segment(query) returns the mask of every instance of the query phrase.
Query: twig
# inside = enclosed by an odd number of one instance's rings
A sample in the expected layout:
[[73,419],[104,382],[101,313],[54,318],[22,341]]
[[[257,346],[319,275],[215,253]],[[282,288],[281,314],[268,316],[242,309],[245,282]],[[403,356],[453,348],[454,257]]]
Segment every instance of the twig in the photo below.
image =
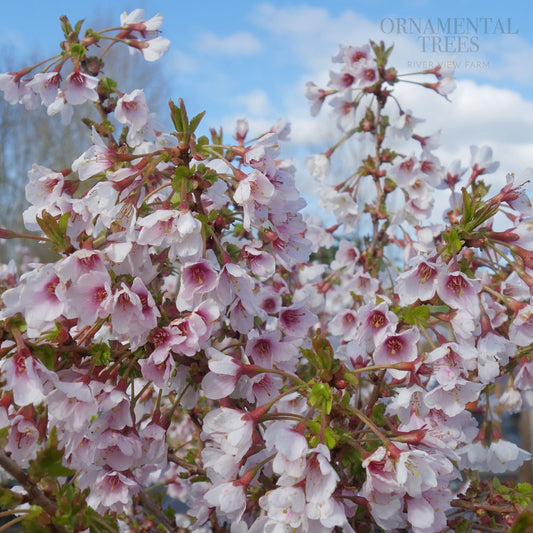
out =
[[[50,517],[54,517],[56,514],[58,509],[56,503],[49,499],[31,480],[27,473],[22,470],[5,452],[0,451],[0,466],[8,473],[19,482],[26,491],[30,502],[42,508]],[[61,533],[67,533],[63,526],[57,525],[53,526]]]
[[171,533],[178,533],[178,528],[171,524],[169,520],[163,513],[142,490],[139,494],[139,499],[142,506],[156,517],[165,528]]

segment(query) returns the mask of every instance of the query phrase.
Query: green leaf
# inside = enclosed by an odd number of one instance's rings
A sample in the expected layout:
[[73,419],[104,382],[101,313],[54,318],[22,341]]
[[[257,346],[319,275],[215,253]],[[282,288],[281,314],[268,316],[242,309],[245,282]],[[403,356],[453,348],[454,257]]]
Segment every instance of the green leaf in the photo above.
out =
[[184,132],[184,126],[181,113],[179,107],[176,106],[172,100],[169,100],[169,104],[171,115],[171,119],[175,128],[176,132]]
[[110,347],[106,343],[102,342],[102,343],[95,344],[90,347],[89,351],[97,365],[105,365],[110,359],[111,352]]
[[511,528],[509,533],[529,533],[529,532],[533,526],[533,512],[528,510],[524,510],[518,517]]
[[63,16],[60,16],[61,25],[65,38],[68,39],[69,37],[74,31],[70,22],[67,16],[65,15],[61,15]]
[[456,229],[452,227],[448,232],[443,234],[443,238],[448,245],[448,250],[451,255],[460,251],[464,243],[460,238],[458,233]]
[[421,305],[414,307],[406,308],[403,313],[403,317],[406,322],[411,325],[419,325],[423,326],[427,324],[430,314],[429,306],[425,305]]
[[332,395],[330,386],[326,383],[315,383],[312,387],[308,398],[310,406],[314,406],[318,409],[323,411],[327,414],[331,413],[332,403]]
[[87,49],[82,45],[78,43],[72,43],[70,47],[70,54],[71,54],[73,58],[75,58],[79,60],[83,59],[87,51]]
[[325,338],[318,334],[313,337],[312,341],[312,345],[320,362],[320,367],[327,370],[331,370],[334,359],[334,352],[332,347],[329,341]]
[[5,510],[12,509],[23,503],[23,497],[21,494],[13,492],[9,489],[0,487],[0,508]]
[[100,82],[108,95],[112,93],[117,87],[117,82],[115,81],[111,78],[107,77],[103,77],[100,81]]
[[82,19],[76,22],[74,30],[76,34],[79,34],[82,26],[84,22],[84,19]]
[[377,403],[373,406],[372,411],[372,418],[371,416],[372,421],[378,425],[385,425],[386,421],[384,416],[385,410],[385,405],[384,405],[380,403]]
[[181,187],[184,180],[188,180],[193,174],[193,170],[187,167],[182,165],[175,168],[173,173],[172,186],[174,190],[179,193],[181,192]]
[[39,451],[35,459],[30,461],[30,466],[27,473],[35,480],[52,477],[66,477],[74,475],[75,471],[62,465],[63,451],[57,448],[58,441],[57,438],[57,428],[53,427],[48,439],[47,446]]
[[467,223],[471,220],[472,216],[472,209],[470,196],[467,191],[465,187],[462,188],[463,208],[463,213],[462,224],[466,224]]
[[336,445],[337,444],[337,440],[331,428],[327,427],[324,430],[324,441],[326,445],[329,449],[333,449]]
[[43,210],[40,217],[36,217],[36,219],[43,232],[50,240],[54,249],[59,252],[67,252],[71,247],[71,243],[70,239],[66,233],[68,225],[68,221],[70,217],[70,213],[65,213],[57,220],[49,213]]
[[32,348],[32,355],[36,357],[45,365],[48,370],[53,370],[55,366],[57,360],[57,356],[55,350],[49,345],[44,344],[42,345],[37,345]]
[[312,433],[316,434],[320,432],[321,426],[320,427],[320,422],[311,420],[308,420],[307,423],[308,428],[310,429]]
[[188,131],[191,133],[194,133],[200,122],[205,115],[206,111],[205,110],[193,117],[190,121],[189,127]]

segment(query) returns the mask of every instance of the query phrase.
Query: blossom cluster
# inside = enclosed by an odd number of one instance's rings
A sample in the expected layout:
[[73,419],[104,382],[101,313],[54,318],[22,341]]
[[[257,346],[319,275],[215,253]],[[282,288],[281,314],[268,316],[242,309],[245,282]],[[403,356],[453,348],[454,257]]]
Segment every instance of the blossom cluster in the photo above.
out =
[[[0,467],[21,486],[1,493],[13,515],[26,514],[26,523],[51,524],[66,531],[147,530],[156,523],[169,530],[294,531],[363,531],[407,529],[419,533],[465,528],[477,519],[484,528],[502,527],[526,515],[533,492],[531,485],[494,485],[487,494],[481,472],[500,474],[518,469],[531,455],[501,435],[499,413],[533,406],[532,331],[533,246],[529,236],[533,211],[525,190],[526,178],[510,176],[492,197],[484,180],[498,168],[489,149],[473,147],[469,173],[458,160],[446,167],[434,154],[440,135],[420,135],[414,130],[421,121],[402,108],[393,122],[388,98],[402,78],[388,63],[391,50],[382,45],[342,46],[333,59],[341,70],[331,71],[328,90],[309,83],[306,91],[315,115],[328,99],[343,137],[331,149],[308,158],[310,173],[324,179],[335,150],[345,143],[372,140],[373,149],[347,179],[324,187],[320,198],[337,219],[329,229],[303,217],[305,202],[296,186],[293,163],[280,158],[282,142],[288,140],[291,128],[282,120],[249,142],[247,121],[238,121],[232,141],[211,129],[211,139],[196,133],[204,113],[189,118],[184,102],[169,103],[174,132],[161,132],[140,88],[125,94],[93,68],[87,51],[112,30],[81,32],[63,19],[66,40],[59,58],[44,61],[45,71],[28,78],[33,69],[0,75],[0,86],[8,103],[29,105],[38,95],[50,114],[91,101],[106,118],[91,124],[90,145],[67,169],[57,170],[34,164],[28,175],[23,223],[58,254],[56,261],[30,264],[19,277],[13,264],[2,268],[0,428]],[[165,51],[169,43],[158,35],[162,15],[146,20],[142,10],[123,14],[113,43],[123,42],[152,61]],[[447,96],[454,84],[439,68],[419,73],[419,86]],[[449,190],[450,204],[441,225],[431,219],[435,190]],[[417,147],[409,155],[394,150],[399,140]],[[63,85],[60,71],[69,63],[74,67]],[[504,214],[507,226],[496,231],[495,216]],[[177,513],[167,500],[184,503],[187,511]],[[4,229],[3,238],[25,236]]]

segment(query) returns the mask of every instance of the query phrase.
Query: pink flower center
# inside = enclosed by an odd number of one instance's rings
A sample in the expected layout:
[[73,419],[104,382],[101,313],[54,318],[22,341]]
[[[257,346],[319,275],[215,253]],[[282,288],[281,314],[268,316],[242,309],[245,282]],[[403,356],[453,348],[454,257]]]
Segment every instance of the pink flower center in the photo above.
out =
[[266,357],[267,356],[271,353],[271,349],[270,342],[264,339],[261,339],[255,344],[254,349],[257,354],[258,355],[262,358]]
[[345,326],[349,326],[353,325],[355,321],[355,317],[350,313],[348,313],[343,316],[343,322]]
[[420,283],[425,283],[434,278],[436,274],[436,270],[431,267],[427,264],[425,263],[421,263],[418,267],[417,271],[419,278]]
[[385,316],[382,312],[378,311],[374,311],[370,316],[368,321],[370,325],[376,329],[381,329],[385,324],[386,326],[387,320]]
[[169,337],[170,336],[168,332],[162,329],[158,330],[156,330],[153,334],[151,338],[152,343],[156,346],[159,346],[165,343]]
[[404,161],[400,164],[400,166],[401,170],[407,173],[409,173],[413,170],[414,164],[414,163],[413,159],[408,159]]
[[124,310],[129,306],[131,305],[131,301],[130,297],[127,293],[123,292],[118,297],[118,304],[121,305],[123,310]]
[[47,293],[51,294],[55,294],[55,290],[58,284],[59,284],[59,280],[57,277],[56,279],[48,283],[45,288]]
[[70,82],[79,87],[83,87],[85,84],[85,78],[82,73],[78,72],[74,72],[70,78]]
[[92,254],[78,259],[79,263],[85,268],[87,269],[91,269],[94,267],[98,260],[98,256],[96,254]]
[[17,373],[21,374],[26,372],[26,365],[25,363],[26,357],[16,356],[15,360],[16,370]]
[[287,324],[295,324],[299,323],[302,313],[298,312],[299,311],[292,309],[288,309],[290,310],[286,310],[283,314],[283,321]]
[[48,179],[44,185],[44,187],[45,191],[51,194],[53,191],[53,190],[58,183],[60,181],[57,179],[50,179],[49,181]]
[[132,101],[123,101],[122,104],[123,108],[128,111],[137,111],[138,107],[137,102],[134,100],[130,100]]
[[202,285],[206,280],[207,275],[205,271],[200,267],[195,267],[191,272],[191,278],[195,285]]
[[373,81],[376,79],[376,73],[374,69],[366,69],[364,72],[364,77],[366,80]]
[[108,295],[107,292],[104,287],[99,287],[94,291],[93,296],[93,301],[97,303],[101,303],[102,302],[106,299]]
[[57,87],[58,88],[60,84],[61,79],[61,75],[58,73],[48,79],[44,84],[44,87],[47,88],[51,86]]
[[276,306],[273,298],[268,298],[263,301],[263,305],[262,306],[265,311],[270,312],[274,311]]
[[142,306],[142,311],[144,312],[149,309],[148,300],[148,299],[147,295],[143,294],[144,295],[138,295],[140,299]]
[[354,83],[355,77],[348,73],[346,73],[342,76],[341,81],[341,85],[345,86],[343,87],[348,87]]
[[401,341],[396,337],[392,337],[387,340],[386,343],[388,349],[391,354],[394,355],[398,352],[401,352],[403,348],[403,345]]
[[448,289],[453,292],[457,295],[464,295],[465,289],[469,288],[468,287],[468,283],[460,276],[450,276],[446,284]]
[[354,63],[367,58],[367,54],[361,51],[356,51],[352,56],[352,62],[354,62]]

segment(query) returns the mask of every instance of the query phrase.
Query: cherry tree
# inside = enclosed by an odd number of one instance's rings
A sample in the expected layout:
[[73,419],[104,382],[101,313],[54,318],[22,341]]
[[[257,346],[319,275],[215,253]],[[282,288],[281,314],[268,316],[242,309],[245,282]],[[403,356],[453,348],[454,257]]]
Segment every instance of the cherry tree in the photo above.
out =
[[[170,45],[159,33],[163,18],[138,9],[122,15],[118,27],[95,31],[61,18],[64,35],[60,53],[33,66],[0,75],[0,89],[9,103],[44,107],[68,122],[75,106],[95,105],[100,120],[86,120],[88,145],[67,169],[51,169],[35,163],[28,174],[24,234],[1,228],[1,237],[44,241],[58,254],[55,262],[2,265],[0,425],[0,465],[5,473],[0,512],[29,531],[230,531],[234,532],[333,531],[523,531],[531,519],[532,486],[500,476],[517,470],[531,455],[501,435],[501,413],[532,407],[532,268],[530,230],[533,211],[525,190],[528,175],[508,178],[491,193],[489,176],[499,169],[488,147],[472,147],[469,165],[456,160],[446,167],[434,153],[440,135],[420,135],[419,120],[395,98],[395,86],[407,82],[445,97],[454,89],[451,73],[439,68],[401,75],[389,62],[392,49],[381,43],[339,47],[326,89],[309,82],[306,93],[313,116],[328,102],[340,130],[339,140],[323,153],[308,156],[309,172],[324,183],[319,197],[336,222],[326,228],[303,216],[304,201],[295,184],[293,165],[279,154],[291,128],[282,120],[251,141],[246,120],[239,121],[230,140],[213,128],[210,138],[196,134],[204,113],[189,117],[184,101],[168,102],[174,131],[164,132],[150,111],[142,87],[126,93],[100,70],[109,47],[124,46],[148,62],[158,60]],[[333,185],[324,184],[338,149],[352,142],[371,145],[371,151]],[[434,222],[433,208],[437,191],[449,191],[450,204],[440,225]]]

